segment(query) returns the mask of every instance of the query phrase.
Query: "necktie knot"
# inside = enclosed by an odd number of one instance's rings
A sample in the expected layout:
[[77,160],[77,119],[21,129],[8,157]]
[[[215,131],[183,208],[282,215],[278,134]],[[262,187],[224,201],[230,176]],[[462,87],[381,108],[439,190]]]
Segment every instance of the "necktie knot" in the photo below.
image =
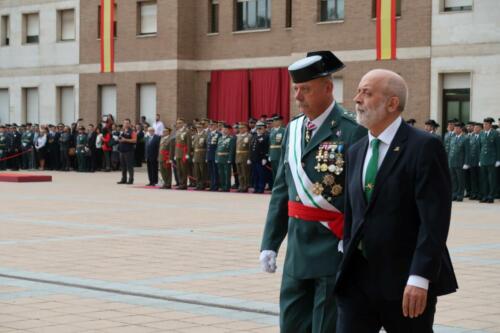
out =
[[316,125],[311,121],[308,121],[306,124],[306,126],[307,130],[312,131],[315,129],[316,129]]
[[375,138],[371,141],[371,145],[372,149],[374,149],[378,150],[380,142],[380,139],[376,138]]

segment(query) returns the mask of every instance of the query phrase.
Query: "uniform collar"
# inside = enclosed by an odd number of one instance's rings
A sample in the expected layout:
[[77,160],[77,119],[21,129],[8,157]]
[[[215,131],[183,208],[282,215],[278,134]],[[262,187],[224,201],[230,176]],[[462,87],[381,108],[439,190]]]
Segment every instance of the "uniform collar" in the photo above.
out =
[[335,100],[333,100],[333,102],[329,105],[325,111],[316,118],[314,120],[310,120],[307,116],[306,119],[309,121],[315,125],[316,125],[316,129],[319,129],[324,122],[328,117],[332,111],[335,105]]

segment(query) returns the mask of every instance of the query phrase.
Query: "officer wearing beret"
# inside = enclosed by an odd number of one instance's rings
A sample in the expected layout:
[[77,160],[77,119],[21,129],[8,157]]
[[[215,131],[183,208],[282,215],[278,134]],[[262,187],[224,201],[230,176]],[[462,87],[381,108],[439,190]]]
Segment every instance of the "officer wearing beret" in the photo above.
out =
[[359,126],[352,115],[335,102],[333,96],[333,82],[331,74],[343,68],[344,64],[330,51],[309,52],[307,57],[292,64],[288,69],[292,79],[298,108],[302,113],[293,119],[288,126],[283,139],[281,156],[267,216],[261,247],[260,261],[263,270],[270,273],[275,272],[277,254],[283,240],[288,234],[288,243],[283,272],[280,295],[280,322],[281,332],[335,332],[337,314],[334,293],[335,278],[342,255],[338,251],[339,243],[343,236],[344,183],[346,166],[345,156],[346,150],[367,133],[365,129]]
[[448,161],[450,169],[452,184],[452,199],[459,202],[463,201],[465,186],[465,170],[469,168],[466,162],[466,157],[468,153],[469,145],[468,137],[464,133],[464,124],[460,122],[455,123],[454,132],[455,135],[451,138],[448,156]]
[[269,159],[271,163],[272,175],[272,184],[274,184],[281,154],[281,146],[284,136],[285,132],[285,128],[283,126],[283,117],[279,115],[273,116],[273,126],[270,132],[269,139],[270,143],[269,150]]
[[228,124],[223,124],[222,129],[222,135],[218,138],[217,145],[215,160],[219,174],[220,190],[224,192],[229,192],[231,185],[231,171],[233,160],[235,153],[235,139],[230,133],[232,127]]
[[495,198],[497,181],[496,168],[500,166],[500,138],[498,132],[493,129],[492,126],[494,119],[490,117],[483,120],[484,131],[480,135],[480,161],[479,159],[481,182],[481,198],[480,202],[487,203],[493,203]]

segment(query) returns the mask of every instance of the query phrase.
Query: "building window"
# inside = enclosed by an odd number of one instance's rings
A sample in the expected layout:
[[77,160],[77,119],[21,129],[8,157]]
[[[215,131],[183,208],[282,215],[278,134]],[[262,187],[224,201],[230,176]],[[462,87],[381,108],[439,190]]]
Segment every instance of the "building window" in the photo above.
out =
[[271,0],[236,0],[236,30],[239,31],[248,30],[265,29],[270,28],[271,22]]
[[[99,4],[98,9],[98,17],[97,34],[99,40],[101,37],[101,24],[102,19],[101,14],[101,7]],[[115,2],[114,7],[114,23],[113,21],[114,29],[114,38],[118,37],[117,36],[117,19],[116,21],[117,15],[117,6]]]
[[75,30],[75,9],[67,9],[63,10],[58,10],[58,41],[70,41],[75,40],[76,33]]
[[70,124],[76,121],[77,119],[75,103],[75,95],[73,86],[62,86],[57,88],[57,99],[58,97],[57,103],[58,115],[57,119],[64,124]]
[[209,11],[210,15],[209,20],[210,23],[209,28],[209,33],[217,33],[219,28],[219,1],[217,0],[209,0]]
[[25,122],[36,123],[40,123],[39,110],[39,99],[38,88],[22,88],[23,106],[23,113]]
[[9,94],[9,90],[5,88],[1,88],[3,89],[0,89],[0,124],[5,124],[10,122],[10,109]]
[[292,26],[292,0],[286,0],[286,18],[285,27],[287,28],[291,28]]
[[10,44],[10,22],[8,14],[3,16],[1,16],[1,28],[0,26],[1,32],[0,30],[1,36],[1,41],[0,45],[3,46],[9,46]]
[[[372,0],[372,18],[375,19],[377,15],[377,0]],[[403,0],[396,0],[396,17],[401,17],[401,1]]]
[[138,22],[139,20],[138,29],[138,35],[151,35],[157,33],[157,5],[156,1],[144,1],[138,3]]
[[39,44],[39,13],[31,13],[29,14],[23,14],[23,29],[24,27],[23,42],[26,44]]
[[139,102],[138,104],[139,108],[139,114],[141,117],[144,116],[149,124],[153,124],[156,118],[157,110],[157,90],[155,84],[138,84]]
[[344,0],[319,0],[319,21],[322,22],[340,20],[344,20]]
[[102,119],[102,116],[111,114],[116,122],[117,118],[117,94],[115,85],[100,85],[98,89],[99,93],[99,109]]
[[462,122],[466,122],[470,121],[470,116],[471,112],[470,107],[470,97],[471,77],[470,73],[452,73],[443,75],[443,123],[447,123],[448,120],[457,119]]
[[470,11],[472,10],[473,0],[444,0],[444,12],[455,12]]

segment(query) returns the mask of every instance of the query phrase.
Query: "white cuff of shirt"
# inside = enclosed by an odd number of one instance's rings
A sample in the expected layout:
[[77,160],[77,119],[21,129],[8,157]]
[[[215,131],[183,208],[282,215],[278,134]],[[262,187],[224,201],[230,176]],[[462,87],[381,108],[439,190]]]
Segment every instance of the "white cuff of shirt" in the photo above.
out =
[[425,278],[415,275],[410,275],[409,279],[408,280],[407,285],[409,285],[421,288],[427,290],[428,290],[429,284],[429,280]]

